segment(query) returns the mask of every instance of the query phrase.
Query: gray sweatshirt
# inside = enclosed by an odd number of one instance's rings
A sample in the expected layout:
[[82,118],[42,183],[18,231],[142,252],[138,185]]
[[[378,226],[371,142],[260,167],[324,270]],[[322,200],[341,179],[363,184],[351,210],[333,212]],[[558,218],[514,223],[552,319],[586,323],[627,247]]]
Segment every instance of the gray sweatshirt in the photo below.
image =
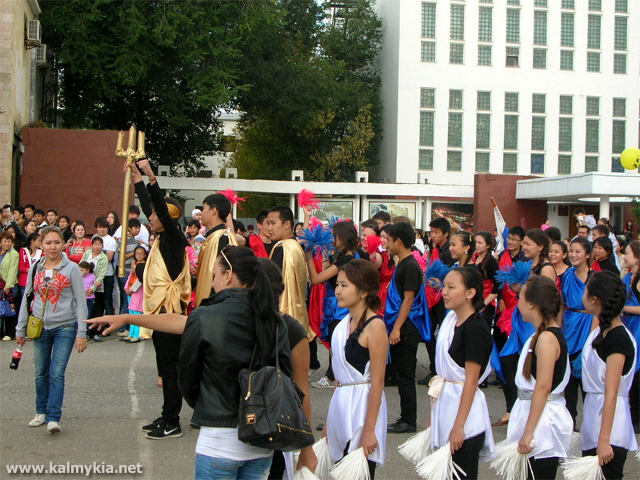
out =
[[[31,291],[32,283],[33,269],[37,268],[35,275],[35,293],[32,305],[32,315],[44,319],[44,329],[51,329],[76,322],[78,325],[77,338],[86,338],[86,326],[83,321],[87,319],[88,312],[82,274],[77,264],[69,260],[65,253],[62,253],[62,259],[59,265],[51,272],[44,272],[44,258],[31,266],[28,275],[19,315],[18,324],[16,328],[16,335],[24,338],[29,315],[27,307],[27,294]],[[46,293],[46,304],[44,301]]]

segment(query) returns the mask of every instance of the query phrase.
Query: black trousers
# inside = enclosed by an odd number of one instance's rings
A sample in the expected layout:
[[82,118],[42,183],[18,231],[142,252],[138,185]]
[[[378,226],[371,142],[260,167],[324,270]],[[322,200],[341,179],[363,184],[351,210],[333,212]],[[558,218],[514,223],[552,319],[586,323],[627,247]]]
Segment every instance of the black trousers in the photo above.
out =
[[436,329],[442,322],[446,314],[446,310],[442,299],[432,307],[429,312],[430,316],[431,332],[431,339],[426,345],[430,363],[430,372],[435,375],[436,373],[436,363],[435,356],[437,338],[436,337]]
[[416,425],[417,407],[415,378],[416,364],[416,358],[420,335],[417,329],[411,320],[407,318],[400,331],[400,342],[390,346],[390,350],[393,367],[397,382],[400,399],[401,409],[400,420],[412,425]]
[[506,411],[510,412],[517,398],[517,388],[515,382],[515,377],[516,375],[519,356],[517,353],[499,358],[502,368],[504,377],[506,382],[503,386],[503,392],[506,404]]
[[[580,390],[584,401],[584,392],[582,389],[581,380],[571,375],[568,383],[565,388],[564,395],[567,409],[571,416],[575,426],[576,422],[578,398],[578,393]],[[580,352],[574,354],[569,357],[570,362],[573,362],[578,356]]]
[[[330,354],[329,358],[329,362],[328,367],[326,373],[327,378],[331,381],[335,381],[335,378],[332,367],[332,357]],[[329,338],[328,343],[330,344],[331,342],[332,336],[335,329],[340,322],[341,321],[335,321],[329,324]]]
[[636,434],[639,433],[638,424],[639,424],[640,408],[640,370],[638,370],[634,376],[632,385],[629,393],[630,401],[630,406],[632,421]]
[[313,340],[309,342],[310,358],[310,369],[316,370],[317,369],[321,367],[320,363],[318,359],[317,352],[318,347],[317,342],[317,338],[314,338]]
[[179,388],[177,378],[177,362],[180,350],[181,342],[181,335],[170,334],[154,331],[152,337],[156,354],[156,358],[159,374],[162,378],[163,384],[163,395],[162,418],[170,425],[179,425],[179,416],[182,405],[182,397]]
[[452,456],[453,461],[466,473],[466,476],[460,474],[460,478],[464,478],[470,480],[477,480],[478,476],[478,472],[479,454],[484,444],[485,438],[485,431],[483,433],[465,440],[462,445]]
[[528,480],[549,480],[555,480],[559,461],[559,457],[548,457],[550,458],[538,459],[530,458],[531,467],[533,471],[534,476],[531,475],[531,471],[528,472]]
[[[601,467],[604,476],[606,480],[618,480],[623,478],[623,471],[628,451],[622,447],[612,446],[614,457],[610,462]],[[597,450],[596,448],[581,452],[583,456],[592,456],[597,455]]]

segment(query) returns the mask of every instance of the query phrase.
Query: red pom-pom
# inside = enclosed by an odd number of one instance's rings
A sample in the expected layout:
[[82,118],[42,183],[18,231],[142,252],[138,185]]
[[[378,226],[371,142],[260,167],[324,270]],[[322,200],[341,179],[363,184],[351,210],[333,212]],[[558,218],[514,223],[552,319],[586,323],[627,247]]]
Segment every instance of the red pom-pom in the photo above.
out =
[[302,189],[298,195],[298,205],[303,208],[308,207],[315,209],[319,209],[319,203],[316,199],[314,193],[306,189]]
[[314,230],[319,227],[321,229],[325,228],[324,227],[323,223],[316,217],[314,215],[310,220],[310,226],[311,230]]
[[236,195],[235,191],[231,189],[226,189],[228,190],[220,191],[216,192],[223,195],[231,202],[232,205],[236,205],[239,201],[245,202],[246,201],[246,197],[240,197]]
[[373,252],[377,252],[380,245],[380,237],[376,235],[366,236],[367,250],[370,256]]

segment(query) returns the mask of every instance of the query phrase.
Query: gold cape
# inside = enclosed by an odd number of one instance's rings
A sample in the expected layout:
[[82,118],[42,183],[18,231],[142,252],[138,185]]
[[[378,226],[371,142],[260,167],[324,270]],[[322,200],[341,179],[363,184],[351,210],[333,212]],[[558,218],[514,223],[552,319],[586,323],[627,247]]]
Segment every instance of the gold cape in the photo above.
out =
[[144,271],[143,286],[144,290],[143,313],[148,314],[159,313],[163,306],[167,313],[185,313],[191,296],[191,278],[186,250],[183,269],[175,280],[171,279],[159,249],[159,238],[154,243],[149,254]]
[[277,247],[282,245],[283,253],[283,258],[282,273],[284,288],[280,301],[280,310],[294,318],[306,329],[309,340],[313,340],[315,336],[309,325],[309,319],[305,300],[306,296],[307,274],[307,267],[303,250],[297,240],[293,239],[286,239],[276,243],[271,251],[270,258]]
[[219,229],[209,235],[202,246],[198,258],[197,282],[195,289],[195,307],[197,308],[203,300],[211,296],[212,284],[214,273],[214,267],[219,251],[218,247],[220,238],[227,235],[229,244],[236,246],[238,245],[235,235],[231,233],[228,229]]

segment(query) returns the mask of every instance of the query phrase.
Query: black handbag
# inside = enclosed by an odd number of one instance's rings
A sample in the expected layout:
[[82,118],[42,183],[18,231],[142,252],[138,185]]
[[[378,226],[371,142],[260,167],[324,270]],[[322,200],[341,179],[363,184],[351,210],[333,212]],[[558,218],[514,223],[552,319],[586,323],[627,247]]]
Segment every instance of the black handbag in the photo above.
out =
[[241,370],[238,378],[241,392],[238,425],[238,440],[252,446],[285,452],[299,450],[314,443],[314,437],[307,418],[302,408],[303,393],[291,379],[280,370],[279,366],[277,341],[278,336],[276,327],[276,366],[264,366],[253,371],[256,348],[253,353],[249,368]]

